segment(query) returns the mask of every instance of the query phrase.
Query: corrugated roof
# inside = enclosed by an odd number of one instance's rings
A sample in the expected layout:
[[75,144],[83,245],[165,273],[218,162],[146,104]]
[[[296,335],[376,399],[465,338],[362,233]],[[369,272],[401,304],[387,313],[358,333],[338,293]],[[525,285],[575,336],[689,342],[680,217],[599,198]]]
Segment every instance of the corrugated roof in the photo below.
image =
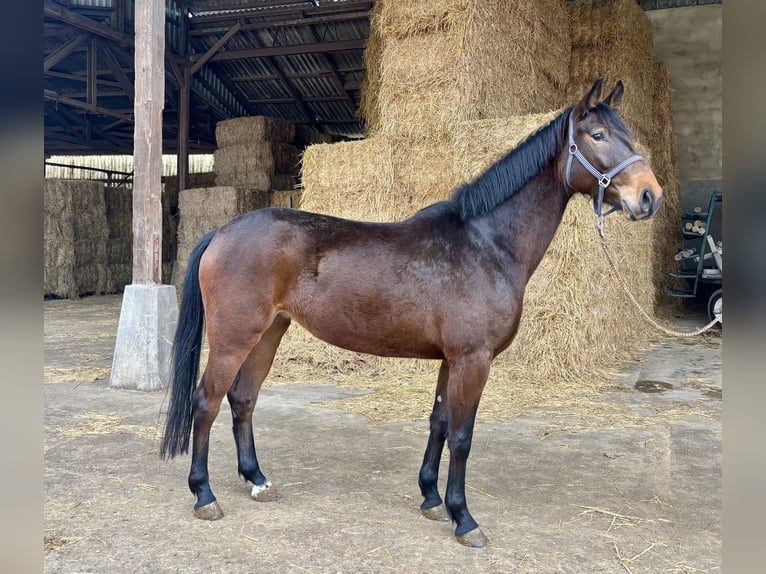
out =
[[[347,0],[167,0],[166,5],[166,82],[166,103],[163,121],[165,149],[171,152],[176,146],[178,126],[178,81],[175,74],[185,66],[196,66],[191,82],[190,139],[192,151],[214,150],[215,123],[224,119],[248,115],[267,115],[287,119],[323,132],[353,138],[363,136],[363,126],[356,114],[364,72],[363,47],[369,33],[369,13],[375,1]],[[45,143],[47,153],[91,153],[95,150],[111,153],[132,153],[133,13],[135,0],[44,0],[45,30]],[[91,57],[98,63],[88,70]]]

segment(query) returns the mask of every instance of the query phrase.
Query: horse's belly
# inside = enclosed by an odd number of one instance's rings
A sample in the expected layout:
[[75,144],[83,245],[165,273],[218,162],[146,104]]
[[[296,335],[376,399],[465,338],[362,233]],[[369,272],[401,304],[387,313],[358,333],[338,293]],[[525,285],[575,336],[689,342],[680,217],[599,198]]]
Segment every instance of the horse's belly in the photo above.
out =
[[294,317],[300,324],[316,337],[328,343],[351,351],[389,357],[440,359],[443,355],[438,335],[429,324],[429,320],[416,321],[411,317],[399,315],[372,316],[362,309],[351,309],[347,308],[327,312],[315,313],[310,316],[298,314]]

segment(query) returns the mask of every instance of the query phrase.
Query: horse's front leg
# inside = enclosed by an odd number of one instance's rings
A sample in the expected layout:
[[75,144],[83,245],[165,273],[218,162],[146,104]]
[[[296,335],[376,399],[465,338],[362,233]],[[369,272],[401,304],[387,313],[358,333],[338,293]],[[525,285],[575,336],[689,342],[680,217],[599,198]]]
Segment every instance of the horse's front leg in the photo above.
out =
[[430,434],[419,475],[418,483],[425,501],[421,505],[421,511],[424,516],[432,520],[445,521],[449,520],[438,491],[438,474],[444,443],[446,439],[448,427],[447,394],[447,385],[449,370],[446,361],[443,361],[440,368],[432,413],[430,419]]
[[466,466],[471,447],[474,424],[480,398],[488,376],[491,358],[490,353],[476,353],[470,356],[460,357],[450,363],[448,387],[448,432],[447,439],[450,452],[449,471],[446,492],[446,509],[450,516],[457,524],[455,535],[462,544],[473,547],[483,547],[488,543],[488,539],[482,532],[468,510],[465,492]]

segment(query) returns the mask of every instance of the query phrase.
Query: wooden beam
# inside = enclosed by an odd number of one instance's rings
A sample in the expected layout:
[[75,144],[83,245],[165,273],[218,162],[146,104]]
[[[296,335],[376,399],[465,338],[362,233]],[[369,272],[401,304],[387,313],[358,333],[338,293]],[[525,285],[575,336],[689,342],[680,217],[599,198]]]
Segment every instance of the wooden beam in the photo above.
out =
[[104,58],[110,71],[129,98],[133,100],[134,94],[134,87],[116,56],[112,51],[111,46],[106,42],[99,40],[99,44]]
[[90,105],[86,102],[61,95],[52,90],[44,89],[44,99],[65,104],[85,110],[89,112],[99,114],[111,116],[125,121],[132,122],[133,118],[129,115],[116,110]]
[[[320,16],[324,14],[335,14],[343,12],[353,12],[361,10],[371,10],[375,2],[369,0],[357,2],[350,1],[326,4],[319,7],[306,7],[305,0],[299,0],[292,2],[280,0],[275,6],[281,7],[264,11],[263,6],[245,11],[242,4],[229,7],[232,12],[226,12],[227,8],[216,5],[214,13],[195,15],[191,23],[202,22],[214,22],[229,21],[242,18],[253,18],[266,16],[273,18],[284,16],[306,18],[313,16]],[[285,7],[288,3],[299,4],[293,8]]]
[[179,89],[178,133],[177,170],[177,180],[179,192],[186,189],[187,185],[189,169],[189,134],[190,112],[190,97],[191,70],[188,66],[184,68],[184,77]]
[[43,71],[47,72],[54,66],[74,52],[81,48],[87,39],[87,34],[80,34],[59,48],[44,59]]
[[135,6],[135,102],[134,159],[133,222],[133,284],[161,284],[162,242],[161,177],[162,173],[162,114],[164,102],[165,72],[165,0],[137,0]]
[[[320,23],[337,22],[344,22],[367,19],[371,18],[371,13],[367,8],[364,11],[323,16],[319,16],[311,17],[309,13],[304,17],[285,20],[273,20],[257,22],[252,22],[242,25],[241,31],[247,31],[283,27],[297,27]],[[225,32],[228,28],[224,26],[220,27],[199,27],[190,31],[191,36],[204,36],[212,34]]]
[[[54,18],[69,24],[75,27],[114,41],[123,46],[128,47],[134,45],[134,37],[131,35],[116,29],[73,11],[66,8],[50,0],[44,0],[44,16]],[[165,57],[169,60],[178,61],[184,63],[182,58],[172,52],[168,52]]]
[[112,40],[117,42],[123,45],[128,46],[133,43],[133,39],[130,35],[77,13],[49,0],[44,0],[44,15],[50,17],[63,21],[73,26]]
[[[300,44],[281,46],[266,47],[220,52],[211,57],[208,61],[219,61],[254,58],[261,58],[312,53],[318,53],[355,50],[360,50],[364,49],[366,39],[353,39],[318,43]],[[203,55],[191,55],[192,61],[199,60]]]
[[204,54],[194,63],[191,69],[191,74],[195,73],[221,49],[233,36],[239,32],[242,26],[240,22],[238,22],[233,26]]
[[89,105],[97,107],[98,95],[97,83],[98,73],[97,42],[97,38],[92,37],[88,43],[87,56],[87,67],[86,100]]

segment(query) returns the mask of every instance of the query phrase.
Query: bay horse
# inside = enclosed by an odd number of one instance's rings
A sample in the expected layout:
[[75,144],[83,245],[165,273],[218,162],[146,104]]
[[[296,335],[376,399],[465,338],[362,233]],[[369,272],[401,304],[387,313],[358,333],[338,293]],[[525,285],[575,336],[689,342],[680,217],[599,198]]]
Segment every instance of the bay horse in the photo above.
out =
[[[321,340],[346,349],[383,356],[441,360],[430,423],[430,433],[418,479],[423,499],[421,510],[427,518],[456,522],[455,536],[464,545],[480,547],[488,542],[466,506],[465,479],[476,413],[492,360],[512,342],[519,326],[525,287],[549,246],[570,198],[577,192],[591,196],[598,216],[606,203],[633,221],[653,216],[662,201],[662,190],[649,166],[636,152],[632,134],[616,111],[625,90],[620,81],[603,101],[601,78],[582,99],[533,134],[471,182],[458,187],[450,199],[426,207],[405,221],[390,223],[359,222],[286,208],[266,208],[244,214],[201,239],[191,254],[185,279],[172,357],[172,389],[161,452],[162,459],[187,452],[193,428],[192,458],[188,484],[196,499],[195,516],[212,521],[224,515],[209,485],[208,462],[209,432],[225,395],[231,406],[239,474],[252,485],[251,497],[262,502],[277,497],[275,489],[258,466],[252,430],[252,413],[282,337],[293,319]],[[444,503],[437,489],[438,471],[445,439],[450,455]],[[206,325],[210,354],[202,377],[197,385],[202,333]]]

